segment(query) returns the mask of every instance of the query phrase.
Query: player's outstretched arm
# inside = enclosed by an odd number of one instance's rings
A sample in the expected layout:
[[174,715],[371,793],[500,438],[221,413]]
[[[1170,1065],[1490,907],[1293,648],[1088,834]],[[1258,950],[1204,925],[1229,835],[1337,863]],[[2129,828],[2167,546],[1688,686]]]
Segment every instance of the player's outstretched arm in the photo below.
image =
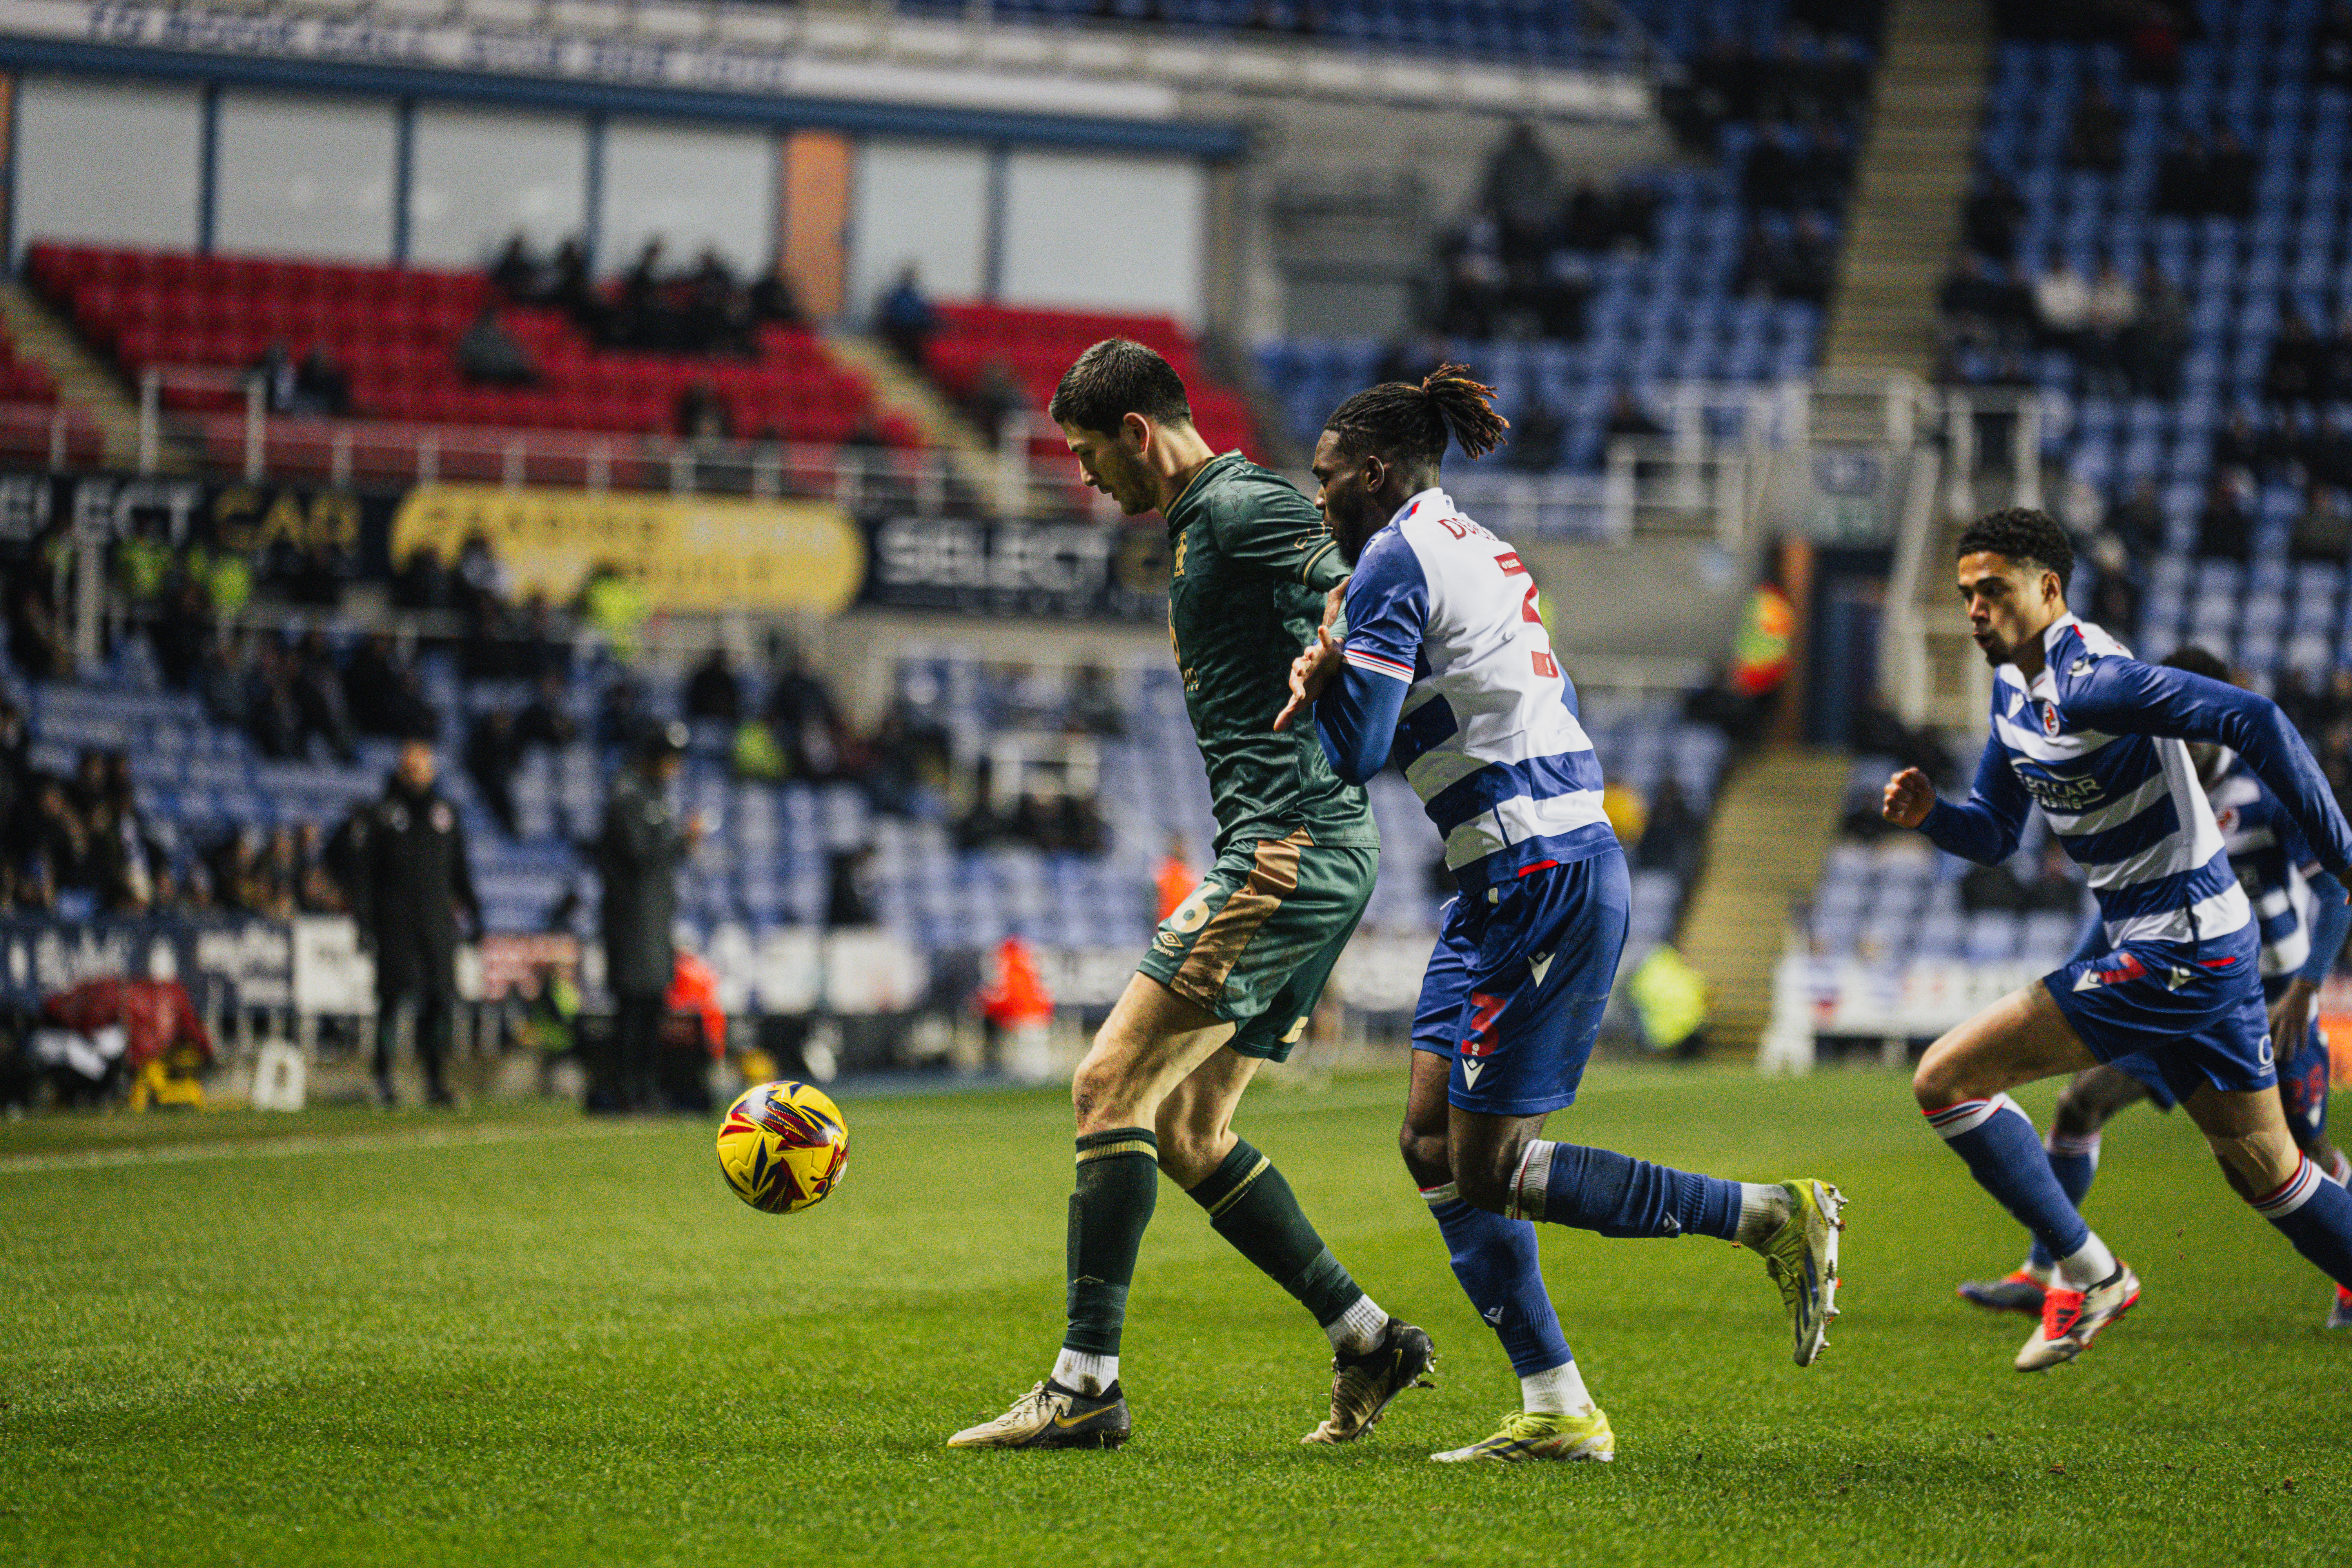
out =
[[2098,730],[2223,744],[2232,748],[2285,805],[2322,866],[2342,880],[2352,868],[2352,826],[2348,826],[2317,763],[2297,731],[2273,702],[2262,695],[2183,670],[2122,658],[2103,658],[2066,701],[2067,713],[2081,723]]
[[1994,864],[2008,858],[2017,847],[2030,804],[1997,740],[1989,737],[1969,801],[1957,805],[1937,799],[1932,783],[1917,769],[1905,769],[1888,781],[1881,813],[1891,824],[1920,829],[1940,849],[1980,864]]

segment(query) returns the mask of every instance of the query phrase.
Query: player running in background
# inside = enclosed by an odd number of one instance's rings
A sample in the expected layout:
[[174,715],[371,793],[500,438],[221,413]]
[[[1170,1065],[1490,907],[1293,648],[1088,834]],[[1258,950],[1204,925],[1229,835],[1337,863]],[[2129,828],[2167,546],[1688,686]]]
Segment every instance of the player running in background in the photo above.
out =
[[1402,1154],[1449,1247],[1455,1274],[1520,1374],[1523,1404],[1490,1437],[1433,1458],[1444,1460],[1612,1459],[1613,1436],[1574,1362],[1538,1271],[1534,1219],[1621,1237],[1712,1236],[1759,1247],[1794,1317],[1796,1362],[1811,1363],[1833,1317],[1839,1193],[1820,1181],[1749,1184],[1667,1169],[1604,1150],[1539,1139],[1546,1115],[1572,1103],[1607,1002],[1627,928],[1630,891],[1625,858],[1602,811],[1601,769],[1576,714],[1574,689],[1555,663],[1528,569],[1504,542],[1460,512],[1437,484],[1449,437],[1474,458],[1496,447],[1505,427],[1481,384],[1447,364],[1418,384],[1387,384],[1352,396],[1332,415],[1312,458],[1327,523],[1349,563],[1344,642],[1322,628],[1293,668],[1293,700],[1281,722],[1308,704],[1334,772],[1351,782],[1369,779],[1394,754],[1439,830],[1461,895],[1449,906],[1417,1007]]
[[1428,1335],[1382,1311],[1329,1252],[1271,1161],[1231,1131],[1230,1119],[1258,1066],[1287,1058],[1368,901],[1377,875],[1378,838],[1362,789],[1335,777],[1312,737],[1275,733],[1292,657],[1314,629],[1345,569],[1312,504],[1287,481],[1234,453],[1215,455],[1194,429],[1182,381],[1157,353],[1115,338],[1091,346],[1065,374],[1049,406],[1089,485],[1110,495],[1128,516],[1160,510],[1171,535],[1170,632],[1219,825],[1211,870],[1165,921],[1074,1077],[1077,1169],[1067,1228],[1067,1331],[1051,1373],[1002,1417],[954,1435],[950,1446],[1013,1447],[1118,1447],[1131,1428],[1117,1366],[1127,1298],[1162,1170],[1207,1211],[1213,1228],[1311,1310],[1334,1349],[1330,1415],[1303,1440],[1335,1444],[1360,1436],[1434,1359]]
[[[2277,1067],[2281,1099],[2290,1130],[2305,1154],[2340,1186],[2352,1175],[2352,1163],[2326,1136],[2329,1068],[2326,1040],[2315,1014],[2317,993],[2352,927],[2345,889],[2321,868],[2277,797],[2224,746],[2200,742],[2189,745],[2190,758],[2214,813],[2225,852],[2253,911],[2261,943],[2260,965],[2274,1051],[2286,1045]],[[2061,1093],[2044,1147],[2060,1184],[2078,1209],[2095,1179],[2102,1128],[2117,1112],[2144,1099],[2168,1112],[2177,1101],[2153,1060],[2135,1056],[2077,1074]],[[1957,1289],[1960,1298],[1985,1308],[2041,1316],[2053,1261],[2037,1239],[2022,1267],[2000,1280],[1963,1282]],[[2162,665],[2219,681],[2231,679],[2221,658],[2193,646],[2167,656]],[[2095,920],[2070,963],[2105,952],[2103,923]],[[2339,1284],[2328,1326],[2352,1326],[2352,1290]]]
[[1958,541],[1957,581],[1976,642],[1995,669],[1990,735],[1968,803],[1940,803],[1927,775],[1907,768],[1888,781],[1882,815],[1963,858],[1991,865],[2014,852],[2030,805],[2039,804],[2097,898],[2108,954],[2070,963],[1989,1007],[1933,1043],[1914,1074],[1916,1103],[1979,1183],[2032,1232],[2055,1262],[2041,1320],[2014,1361],[2021,1372],[2070,1361],[2138,1299],[2139,1279],[2081,1219],[2022,1111],[2005,1092],[2015,1085],[2145,1053],[2209,1140],[2231,1186],[2338,1285],[2352,1284],[2352,1194],[2326,1180],[2298,1147],[2281,1108],[2260,978],[2257,928],[2187,750],[2189,741],[2229,746],[2283,802],[2326,870],[2341,881],[2352,858],[2352,835],[2311,754],[2273,703],[2217,681],[2135,660],[2112,637],[2068,614],[2064,596],[2074,554],[2063,529],[2043,511],[2018,508],[1980,518]]

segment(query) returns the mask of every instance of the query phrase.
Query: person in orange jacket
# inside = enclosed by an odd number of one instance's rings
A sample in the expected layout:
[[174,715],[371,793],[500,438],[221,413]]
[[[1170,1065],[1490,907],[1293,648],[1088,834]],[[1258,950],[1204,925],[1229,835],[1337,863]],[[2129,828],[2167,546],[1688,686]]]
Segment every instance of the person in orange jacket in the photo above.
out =
[[1168,841],[1167,851],[1155,874],[1157,906],[1156,922],[1165,922],[1192,893],[1198,884],[1199,879],[1189,859],[1186,842],[1181,835],[1171,834]]
[[1008,935],[998,944],[990,962],[989,972],[976,999],[982,1015],[993,1027],[998,1044],[996,1055],[1000,1068],[1020,1081],[1041,1082],[1052,1070],[1047,1036],[1055,1005],[1030,945],[1019,935]]

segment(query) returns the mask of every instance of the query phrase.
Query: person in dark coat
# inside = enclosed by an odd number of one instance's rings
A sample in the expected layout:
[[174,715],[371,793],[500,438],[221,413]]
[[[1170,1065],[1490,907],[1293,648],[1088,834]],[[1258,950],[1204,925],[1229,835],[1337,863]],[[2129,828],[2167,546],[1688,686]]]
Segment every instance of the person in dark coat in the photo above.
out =
[[683,723],[653,728],[641,741],[634,762],[617,774],[607,800],[595,854],[604,889],[599,921],[604,951],[606,984],[615,1002],[612,1043],[602,1082],[591,1089],[589,1110],[620,1111],[656,1108],[660,1102],[656,1085],[659,1037],[675,967],[672,931],[677,912],[676,872],[698,842],[703,831],[699,818],[681,820],[667,799],[667,787],[678,773],[688,737]]
[[378,1004],[373,1068],[379,1099],[392,1104],[391,1060],[400,1016],[414,1010],[416,1050],[431,1104],[453,1103],[444,1079],[457,999],[455,960],[461,912],[479,929],[479,912],[465,837],[456,809],[436,786],[436,756],[430,742],[412,739],[404,743],[383,794],[369,816],[350,826],[352,841],[342,852],[359,868],[352,890],[353,914],[375,961]]

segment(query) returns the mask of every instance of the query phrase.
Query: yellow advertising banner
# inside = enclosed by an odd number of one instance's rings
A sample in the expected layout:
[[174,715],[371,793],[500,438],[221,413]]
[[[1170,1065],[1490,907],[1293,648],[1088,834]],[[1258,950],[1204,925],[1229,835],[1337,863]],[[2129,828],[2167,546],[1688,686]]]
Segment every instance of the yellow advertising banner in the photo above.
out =
[[433,545],[448,563],[467,536],[479,531],[509,569],[519,595],[539,590],[560,603],[575,595],[591,570],[605,563],[641,581],[654,610],[710,612],[734,608],[837,613],[856,599],[863,581],[865,551],[861,533],[843,509],[833,502],[447,484],[420,487],[404,499],[393,521],[390,553],[395,564],[419,545]]

